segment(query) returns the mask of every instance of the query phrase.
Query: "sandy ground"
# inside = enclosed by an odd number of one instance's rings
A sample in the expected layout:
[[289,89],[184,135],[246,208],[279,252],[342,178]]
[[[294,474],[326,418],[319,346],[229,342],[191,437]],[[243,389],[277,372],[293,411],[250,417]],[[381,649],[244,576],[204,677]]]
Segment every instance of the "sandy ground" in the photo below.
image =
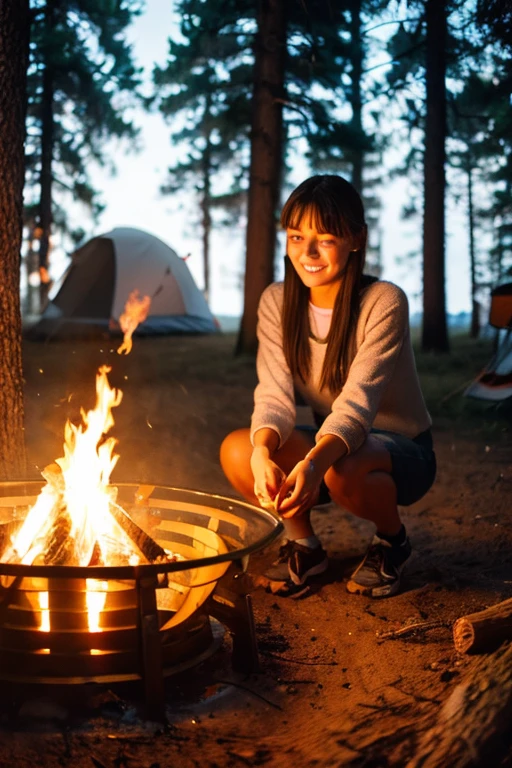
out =
[[[480,609],[512,596],[511,502],[512,482],[510,429],[474,433],[439,418],[434,427],[439,470],[435,485],[425,498],[402,513],[416,552],[406,573],[403,594],[381,602],[347,594],[343,583],[361,556],[372,533],[371,526],[332,506],[314,512],[317,529],[330,556],[330,567],[313,594],[302,600],[284,601],[256,586],[253,594],[261,673],[244,677],[231,671],[227,633],[218,651],[198,668],[167,682],[167,726],[142,721],[135,697],[113,690],[89,699],[79,713],[75,702],[54,702],[48,690],[20,705],[5,700],[0,722],[0,765],[152,768],[176,766],[368,766],[406,766],[440,707],[475,662],[473,658],[455,653],[450,628],[457,616]],[[120,460],[112,478],[192,488],[232,495],[218,464],[218,448],[225,433],[248,422],[255,379],[253,360],[233,357],[233,336],[214,337],[137,339],[130,357],[118,357],[115,342],[26,343],[24,353],[26,385],[26,438],[31,478],[38,479],[40,469],[62,454],[64,420],[77,417],[79,407],[93,405],[95,369],[103,363],[112,365],[111,381],[122,389],[125,397],[115,414]],[[277,544],[251,558],[248,569],[257,585],[259,573],[275,554]],[[393,639],[389,633],[415,623],[421,627]],[[485,764],[507,765],[506,756]]]

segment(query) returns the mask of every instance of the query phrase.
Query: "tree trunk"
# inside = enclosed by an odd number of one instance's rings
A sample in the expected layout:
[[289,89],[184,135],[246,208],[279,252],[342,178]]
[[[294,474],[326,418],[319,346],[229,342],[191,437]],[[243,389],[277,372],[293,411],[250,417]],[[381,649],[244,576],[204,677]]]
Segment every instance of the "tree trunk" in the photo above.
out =
[[246,262],[243,316],[235,353],[255,353],[257,346],[256,328],[258,303],[262,292],[273,279],[276,224],[282,162],[282,145],[283,137],[282,112],[284,96],[284,74],[286,47],[286,26],[285,3],[280,0],[261,0],[259,4],[258,27],[255,44],[255,68],[252,110],[250,180],[248,198],[248,218],[246,238]]
[[203,184],[201,205],[202,215],[203,245],[204,295],[207,302],[209,301],[210,289],[210,246],[211,224],[210,201],[211,193],[211,154],[210,139],[208,135],[206,138],[207,143],[203,155]]
[[468,152],[466,164],[467,180],[468,208],[468,224],[469,246],[470,265],[471,295],[472,308],[470,330],[470,338],[478,338],[480,331],[480,306],[477,297],[477,279],[474,228],[475,228],[473,198],[473,183],[471,161],[470,153]]
[[447,26],[445,0],[427,0],[426,5],[426,115],[424,169],[423,273],[423,314],[422,347],[423,351],[449,352],[446,316],[445,279],[445,146],[446,124],[446,93],[445,86]]
[[[361,85],[363,66],[364,48],[361,35],[361,0],[352,0],[350,13],[351,55],[352,72],[351,77],[351,96],[350,101],[352,109],[352,124],[355,134],[359,137],[363,135],[362,114],[362,102]],[[361,196],[363,188],[363,174],[364,152],[361,147],[357,147],[352,154],[352,183]]]
[[508,749],[503,740],[509,727],[512,714],[512,647],[507,644],[494,653],[480,658],[453,691],[438,714],[434,726],[425,733],[413,758],[407,763],[406,768],[475,768],[479,766],[493,766],[504,765],[500,759]]
[[0,0],[0,480],[19,479],[26,475],[23,423],[24,417],[20,298],[20,253],[22,237],[22,219],[24,172],[24,151],[26,92],[26,78],[29,44],[29,0]]
[[[41,231],[39,245],[40,297],[40,311],[44,310],[47,301],[49,288],[48,273],[50,244],[52,221],[52,195],[53,177],[52,172],[54,137],[54,123],[53,108],[54,92],[53,73],[47,48],[42,79],[41,126],[41,161],[40,182],[39,225]],[[45,23],[49,37],[54,25],[55,0],[48,0],[45,12]]]

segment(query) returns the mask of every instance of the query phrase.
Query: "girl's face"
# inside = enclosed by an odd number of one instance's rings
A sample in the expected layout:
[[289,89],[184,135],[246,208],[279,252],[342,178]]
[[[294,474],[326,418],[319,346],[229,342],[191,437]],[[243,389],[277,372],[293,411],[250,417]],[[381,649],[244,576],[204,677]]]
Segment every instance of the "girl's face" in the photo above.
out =
[[355,246],[353,237],[341,237],[320,231],[312,217],[304,217],[299,223],[297,229],[287,228],[287,254],[295,270],[305,286],[309,288],[311,301],[314,305],[325,308],[333,308],[343,273],[351,252]]

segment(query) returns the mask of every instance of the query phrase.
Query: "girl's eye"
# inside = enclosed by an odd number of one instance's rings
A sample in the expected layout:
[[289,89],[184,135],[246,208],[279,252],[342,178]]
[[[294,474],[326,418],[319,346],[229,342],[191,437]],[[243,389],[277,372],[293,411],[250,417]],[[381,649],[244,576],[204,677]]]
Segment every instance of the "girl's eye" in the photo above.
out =
[[326,240],[322,240],[321,243],[324,246],[331,246],[335,244],[335,241],[331,239],[324,239]]
[[299,235],[289,235],[289,240],[293,242],[300,242],[302,239],[303,238]]

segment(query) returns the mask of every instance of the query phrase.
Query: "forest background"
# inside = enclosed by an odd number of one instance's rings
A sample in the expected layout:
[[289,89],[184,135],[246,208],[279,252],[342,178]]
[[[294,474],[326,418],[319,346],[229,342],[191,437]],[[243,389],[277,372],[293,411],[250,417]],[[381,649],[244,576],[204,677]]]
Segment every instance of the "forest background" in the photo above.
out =
[[[124,55],[134,68],[130,80],[110,86],[109,102],[126,126],[110,126],[104,113],[102,136],[84,165],[85,175],[73,189],[62,172],[59,147],[54,145],[52,255],[46,256],[52,279],[59,277],[76,242],[128,222],[163,237],[183,256],[190,254],[189,267],[209,297],[213,311],[241,314],[248,183],[250,115],[257,22],[256,3],[173,3],[151,0],[147,3],[123,3],[125,12],[114,34],[127,40]],[[350,3],[334,12],[329,3],[289,4],[284,30],[287,41],[283,77],[283,169],[280,174],[279,203],[294,184],[316,169],[344,173],[362,190],[371,214],[371,268],[382,276],[397,280],[408,292],[414,312],[421,309],[421,267],[422,161],[426,92],[426,6],[402,3]],[[474,308],[479,320],[486,316],[488,290],[507,269],[507,254],[498,253],[506,236],[496,208],[496,195],[503,191],[504,147],[493,133],[498,112],[510,110],[510,82],[502,82],[508,56],[484,31],[474,3],[460,2],[446,7],[447,23],[446,101],[448,109],[446,135],[446,207],[447,211],[446,294],[452,313]],[[33,173],[27,184],[26,270],[22,272],[22,286],[38,283],[36,255],[40,240],[30,228],[42,219],[37,139],[29,149]],[[86,50],[100,30],[101,14],[81,20]],[[72,3],[57,23],[68,29],[70,53],[75,46]],[[72,107],[73,95],[56,77],[54,100]],[[282,245],[279,241],[274,262],[275,277],[282,276]],[[54,107],[54,122],[63,129],[70,118]],[[57,27],[48,41],[50,57],[56,53]],[[122,60],[109,66],[111,83]],[[38,103],[36,70],[28,79],[37,89],[33,99]],[[111,5],[99,3],[96,11],[111,12]],[[31,120],[32,136],[39,134],[37,120]],[[55,68],[69,65],[69,53]],[[96,51],[96,65],[101,67],[101,55]]]

